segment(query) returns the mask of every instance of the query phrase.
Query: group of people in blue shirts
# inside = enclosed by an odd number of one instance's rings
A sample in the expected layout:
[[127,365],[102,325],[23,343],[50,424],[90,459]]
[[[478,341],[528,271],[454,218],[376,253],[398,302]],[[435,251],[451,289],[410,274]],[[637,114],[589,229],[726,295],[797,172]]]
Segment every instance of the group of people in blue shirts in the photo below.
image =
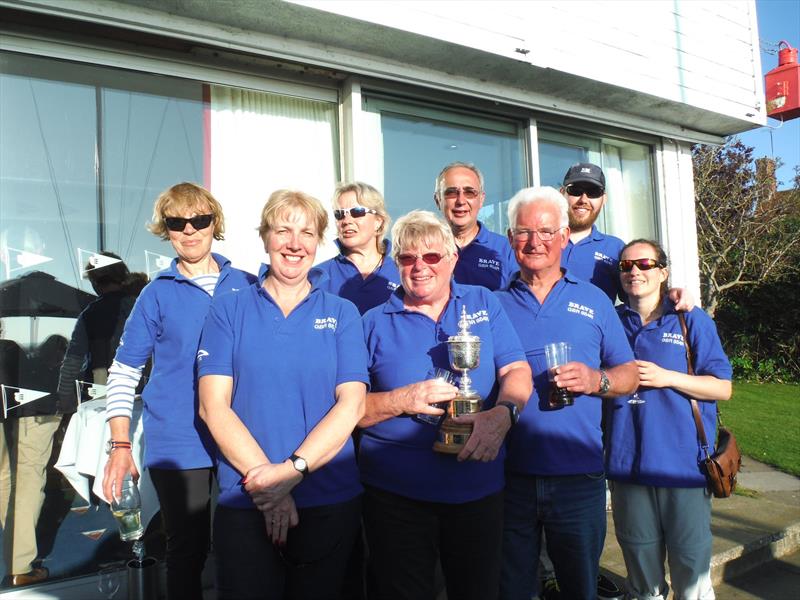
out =
[[[603,172],[584,162],[570,167],[561,190],[547,187],[521,189],[509,202],[507,237],[489,231],[477,218],[485,197],[483,176],[473,164],[452,163],[436,179],[434,197],[442,215],[413,210],[392,225],[381,194],[359,182],[338,185],[333,200],[339,255],[314,267],[316,252],[327,228],[329,211],[310,195],[289,189],[273,192],[263,209],[258,231],[269,259],[254,278],[211,251],[212,240],[224,237],[223,209],[208,191],[188,182],[171,187],[156,200],[150,230],[172,243],[178,257],[143,290],[129,318],[109,374],[107,412],[111,433],[103,492],[111,499],[126,475],[139,476],[130,451],[130,421],[134,392],[148,357],[154,364],[144,394],[145,463],[158,494],[167,541],[167,583],[169,598],[201,598],[200,576],[213,538],[217,598],[363,598],[362,557],[366,553],[366,595],[370,598],[435,599],[438,563],[450,599],[530,599],[540,593],[539,562],[543,532],[562,598],[596,598],[600,556],[606,532],[606,475],[610,479],[615,524],[628,569],[627,585],[633,597],[666,597],[665,552],[676,598],[714,598],[710,580],[710,509],[688,397],[700,399],[707,431],[714,432],[715,401],[729,398],[731,371],[712,321],[696,307],[686,313],[696,375],[686,375],[685,344],[667,282],[668,262],[659,244],[646,240],[625,243],[599,232],[594,224],[606,198]],[[461,318],[481,341],[480,364],[469,374],[484,410],[454,419],[472,426],[472,434],[457,455],[434,452],[438,426],[459,388],[434,374],[450,367],[446,340],[459,332]],[[543,347],[550,342],[567,342],[572,360],[548,374]],[[548,399],[552,385],[568,389],[575,398],[572,406],[553,407]],[[215,474],[219,490],[211,531],[211,489]]]

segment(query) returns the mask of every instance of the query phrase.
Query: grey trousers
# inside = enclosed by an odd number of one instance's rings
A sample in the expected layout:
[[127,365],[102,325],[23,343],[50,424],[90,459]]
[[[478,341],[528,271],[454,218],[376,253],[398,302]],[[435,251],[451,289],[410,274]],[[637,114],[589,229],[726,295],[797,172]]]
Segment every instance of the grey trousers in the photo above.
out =
[[612,505],[616,535],[622,550],[628,574],[627,583],[630,597],[643,600],[666,600],[670,589],[665,577],[665,558],[668,565],[675,600],[713,600],[715,597],[710,578],[710,565],[712,538],[710,526],[711,516],[711,495],[703,488],[668,488],[611,482]]

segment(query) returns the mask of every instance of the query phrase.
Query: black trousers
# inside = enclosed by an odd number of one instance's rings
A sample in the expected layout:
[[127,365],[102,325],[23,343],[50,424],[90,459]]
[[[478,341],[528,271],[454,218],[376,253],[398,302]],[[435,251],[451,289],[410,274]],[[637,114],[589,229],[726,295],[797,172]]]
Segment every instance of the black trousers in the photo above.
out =
[[502,545],[503,493],[499,492],[475,501],[456,504],[419,501],[367,486],[364,498],[364,522],[369,549],[368,582],[370,600],[435,600],[435,572],[438,556],[444,573],[448,598],[455,600],[493,600],[498,596]]
[[209,550],[211,518],[210,513],[210,496],[213,472],[210,468],[183,470],[149,468],[149,472],[159,500],[163,525],[166,535],[167,596],[169,600],[196,600],[202,598],[201,576]]
[[263,513],[254,509],[239,509],[217,506],[214,518],[214,553],[217,570],[217,594],[219,600],[338,600],[341,596],[347,565],[359,528],[361,509],[361,496],[347,502],[298,510],[299,524],[290,530],[285,547],[277,548],[267,536]]

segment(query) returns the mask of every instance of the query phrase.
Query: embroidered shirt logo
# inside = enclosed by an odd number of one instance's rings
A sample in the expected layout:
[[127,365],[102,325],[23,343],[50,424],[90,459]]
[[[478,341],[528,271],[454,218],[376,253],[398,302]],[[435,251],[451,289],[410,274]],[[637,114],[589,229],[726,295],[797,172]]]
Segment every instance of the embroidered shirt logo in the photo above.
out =
[[204,358],[209,356],[209,352],[203,349],[200,349],[197,353],[197,361],[202,361]]
[[497,271],[501,271],[501,265],[500,261],[493,259],[482,258],[478,258],[478,265],[477,263],[478,268],[486,268],[491,269]]
[[594,260],[599,261],[612,266],[615,264],[615,261],[610,257],[598,251],[594,251]]
[[387,281],[387,289],[394,291],[399,287],[399,284],[391,281]]
[[684,339],[682,333],[677,333],[663,332],[661,342],[663,343],[679,345],[679,346],[684,347]]
[[327,317],[325,318],[319,318],[315,319],[314,324],[314,329],[319,330],[330,329],[336,332],[337,323],[337,319],[334,317]]
[[579,314],[589,318],[594,319],[595,310],[592,308],[575,302],[569,301],[567,311],[571,313]]
[[489,318],[488,311],[484,310],[480,310],[466,316],[466,319],[469,326],[473,326],[479,323],[484,322],[489,322]]

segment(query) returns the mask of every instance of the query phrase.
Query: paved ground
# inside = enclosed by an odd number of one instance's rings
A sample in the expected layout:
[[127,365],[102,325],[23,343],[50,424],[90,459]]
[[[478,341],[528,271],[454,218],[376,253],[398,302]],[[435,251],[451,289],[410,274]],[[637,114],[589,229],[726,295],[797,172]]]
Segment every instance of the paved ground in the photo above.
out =
[[[726,499],[714,499],[712,505],[712,527],[713,537],[712,576],[716,588],[724,581],[740,581],[736,578],[742,573],[752,574],[751,569],[767,564],[779,566],[781,557],[795,553],[800,546],[800,478],[780,472],[745,456],[739,478],[740,490],[752,492],[749,496],[736,495]],[[605,573],[621,584],[626,573],[620,550],[614,534],[613,520],[609,512],[608,521],[608,533],[601,564]],[[778,570],[779,579],[794,579],[795,595],[770,597],[800,600],[800,583],[796,575],[784,570]],[[727,594],[717,593],[717,599],[727,600]],[[744,575],[741,585],[746,585],[749,575]],[[744,598],[761,596],[740,596]]]
[[794,553],[768,562],[752,570],[729,581],[721,583],[715,586],[716,597],[720,600],[797,600],[800,596],[800,550]]

